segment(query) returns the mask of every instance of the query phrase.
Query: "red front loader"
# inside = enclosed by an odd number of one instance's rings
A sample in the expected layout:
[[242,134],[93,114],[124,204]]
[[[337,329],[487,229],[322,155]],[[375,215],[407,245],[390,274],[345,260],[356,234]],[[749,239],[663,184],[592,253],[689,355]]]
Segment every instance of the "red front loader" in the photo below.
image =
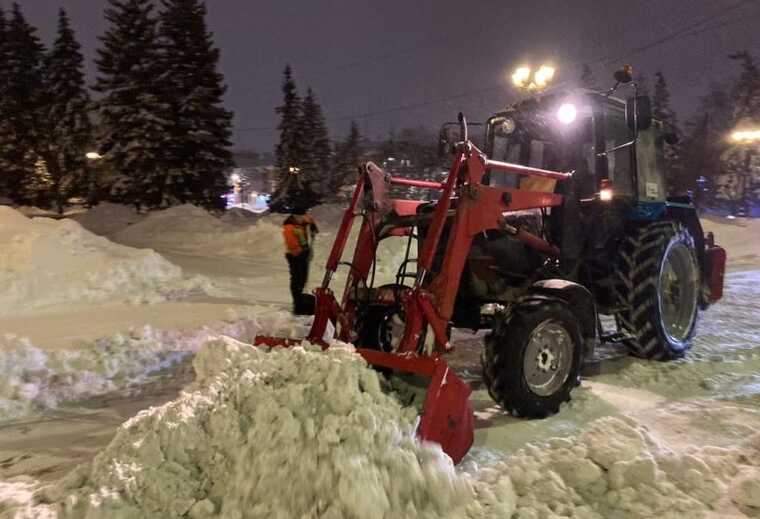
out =
[[[316,314],[307,340],[327,348],[333,338],[356,344],[358,352],[374,367],[426,377],[430,380],[417,433],[420,439],[435,442],[458,464],[473,443],[473,413],[469,402],[470,388],[450,368],[442,355],[452,350],[448,334],[461,279],[474,237],[491,230],[503,231],[526,246],[545,256],[557,257],[559,250],[541,237],[507,223],[510,213],[534,209],[544,209],[562,205],[562,196],[558,194],[487,186],[483,181],[486,170],[509,172],[559,181],[571,179],[571,173],[556,172],[490,160],[466,138],[455,146],[455,157],[447,178],[441,183],[392,177],[370,162],[364,166],[349,206],[344,215],[328,261],[322,286],[316,289]],[[374,288],[369,281],[379,241],[388,236],[409,236],[423,227],[426,235],[419,238],[417,268],[413,283]],[[374,308],[400,307],[401,327],[395,341],[387,342],[374,338],[362,343],[368,337],[366,301]],[[340,303],[329,286],[341,261],[354,221],[361,216],[361,224],[345,288]],[[389,192],[393,185],[439,190],[440,196],[434,205],[421,201],[390,199]],[[300,344],[299,340],[257,336],[256,345],[289,346]],[[433,340],[424,341],[431,334]]]

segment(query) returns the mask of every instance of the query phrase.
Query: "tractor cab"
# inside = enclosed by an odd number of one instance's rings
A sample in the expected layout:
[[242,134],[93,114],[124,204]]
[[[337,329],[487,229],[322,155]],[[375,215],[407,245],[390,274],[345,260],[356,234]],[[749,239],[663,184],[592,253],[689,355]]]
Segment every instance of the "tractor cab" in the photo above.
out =
[[[589,90],[573,90],[531,98],[516,104],[490,118],[487,123],[486,136],[486,153],[491,159],[548,169],[574,172],[574,192],[582,202],[619,200],[630,207],[639,202],[666,202],[666,189],[664,161],[664,144],[666,136],[661,123],[651,119],[648,97],[637,97],[628,102]],[[554,190],[555,184],[536,185],[533,180],[513,173],[489,172],[489,185],[518,188]]]

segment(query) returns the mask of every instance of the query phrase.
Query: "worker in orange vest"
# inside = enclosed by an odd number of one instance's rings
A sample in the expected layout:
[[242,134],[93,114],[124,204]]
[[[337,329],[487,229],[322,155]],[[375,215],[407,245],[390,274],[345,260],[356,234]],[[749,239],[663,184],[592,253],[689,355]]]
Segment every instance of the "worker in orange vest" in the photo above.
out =
[[313,298],[304,295],[303,291],[308,280],[310,262],[313,254],[312,249],[314,237],[318,232],[316,223],[312,216],[306,213],[305,209],[295,209],[291,215],[284,221],[282,230],[286,249],[286,258],[288,263],[290,275],[290,288],[293,301],[293,313],[297,315],[313,314]]

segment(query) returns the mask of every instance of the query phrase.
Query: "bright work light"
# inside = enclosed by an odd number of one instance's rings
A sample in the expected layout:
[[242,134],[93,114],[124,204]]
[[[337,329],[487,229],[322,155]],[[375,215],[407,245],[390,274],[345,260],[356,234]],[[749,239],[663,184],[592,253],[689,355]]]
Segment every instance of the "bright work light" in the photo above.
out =
[[570,103],[563,103],[560,107],[557,112],[557,116],[558,120],[564,124],[568,125],[575,121],[577,117],[577,110],[576,106]]
[[608,179],[603,179],[601,182],[599,196],[600,200],[604,202],[610,202],[613,198],[614,194],[611,181]]

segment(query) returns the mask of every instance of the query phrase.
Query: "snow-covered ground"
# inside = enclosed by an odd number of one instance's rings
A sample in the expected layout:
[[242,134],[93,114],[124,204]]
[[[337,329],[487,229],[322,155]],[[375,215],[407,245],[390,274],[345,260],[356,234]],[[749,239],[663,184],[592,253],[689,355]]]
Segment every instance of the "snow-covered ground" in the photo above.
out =
[[[205,341],[223,333],[247,343],[255,332],[302,337],[307,321],[292,321],[288,313],[287,275],[279,229],[281,215],[217,218],[188,205],[145,216],[107,205],[77,218],[83,226],[122,245],[152,249],[182,268],[181,280],[200,275],[207,295],[180,294],[182,299],[138,306],[126,303],[103,313],[91,305],[75,312],[81,321],[68,327],[64,299],[36,313],[39,331],[25,314],[0,319],[0,327],[17,331],[0,344],[0,396],[9,411],[20,415],[55,407],[70,399],[81,401],[36,418],[0,423],[0,494],[0,517],[84,517],[84,508],[94,508],[91,517],[169,517],[357,517],[733,517],[760,517],[760,330],[760,221],[707,220],[702,223],[730,253],[725,299],[704,314],[695,346],[683,361],[657,364],[620,356],[604,362],[602,374],[585,381],[558,415],[542,421],[524,421],[503,414],[477,383],[480,339],[456,330],[451,364],[475,387],[476,443],[462,465],[455,471],[435,450],[409,442],[409,418],[396,401],[375,390],[376,376],[344,348],[327,355],[306,350],[267,353],[227,340]],[[321,229],[312,270],[312,285],[317,283],[341,213],[334,206],[315,210]],[[178,387],[195,377],[185,369],[156,372],[172,364],[186,362],[203,346],[194,363],[199,376],[188,390],[177,397]],[[388,244],[393,260],[380,267],[381,275],[393,277],[401,246]],[[137,416],[116,431],[118,423],[143,407],[167,403]],[[59,477],[80,462],[87,462],[64,479]],[[125,387],[139,395],[122,397]],[[162,382],[175,380],[170,390]],[[112,316],[97,324],[101,314]]]

